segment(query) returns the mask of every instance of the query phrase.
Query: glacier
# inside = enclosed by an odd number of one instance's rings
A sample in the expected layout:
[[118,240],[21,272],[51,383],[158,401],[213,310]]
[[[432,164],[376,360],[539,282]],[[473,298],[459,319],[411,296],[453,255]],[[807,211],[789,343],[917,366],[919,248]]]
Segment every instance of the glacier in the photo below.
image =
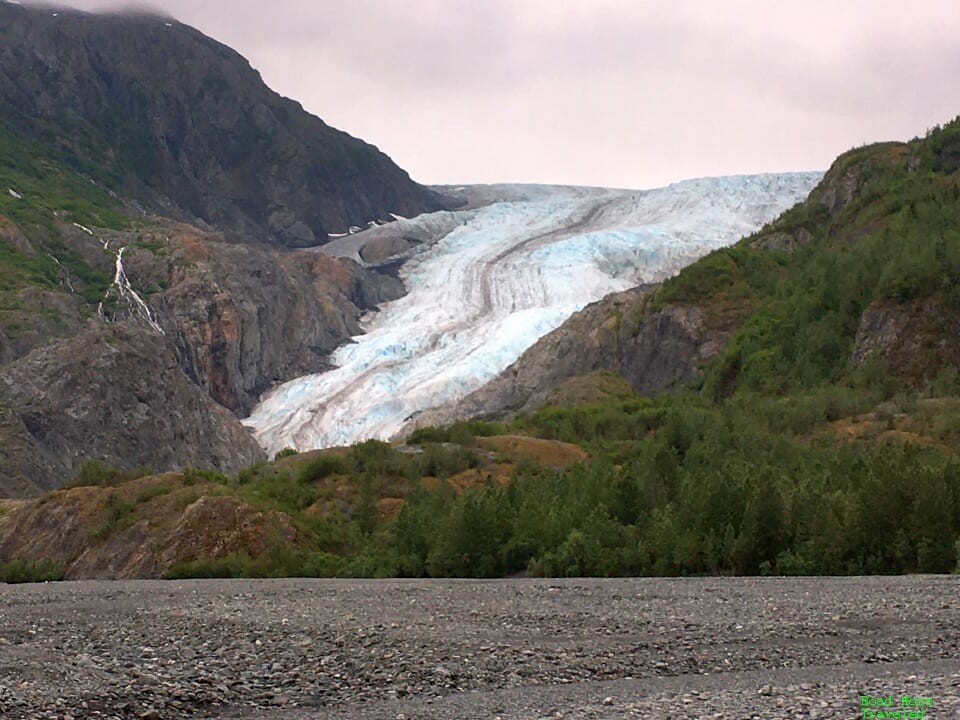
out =
[[[456,187],[470,197],[469,209],[428,214],[388,224],[391,233],[424,241],[399,269],[408,294],[363,317],[364,334],[338,349],[330,359],[336,369],[286,382],[265,394],[244,423],[271,454],[287,446],[302,450],[345,445],[370,438],[391,439],[401,435],[407,422],[419,412],[452,403],[494,378],[537,340],[587,304],[639,284],[659,282],[710,251],[734,243],[806,197],[823,173],[787,173],[696,179],[646,191],[520,185]],[[374,228],[331,243],[321,251],[355,257],[358,241],[385,228]]]

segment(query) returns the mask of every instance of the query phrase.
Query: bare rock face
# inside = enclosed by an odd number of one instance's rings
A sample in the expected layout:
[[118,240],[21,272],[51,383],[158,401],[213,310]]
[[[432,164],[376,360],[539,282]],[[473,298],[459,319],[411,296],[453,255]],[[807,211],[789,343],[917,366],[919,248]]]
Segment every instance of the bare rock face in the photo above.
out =
[[57,338],[76,333],[82,326],[80,309],[76,299],[66,293],[38,287],[23,287],[10,294],[7,307],[0,309],[0,333],[3,327],[16,328],[16,332],[7,340],[0,338],[0,366],[25,355]]
[[406,238],[399,236],[389,236],[375,239],[365,244],[360,251],[360,256],[364,262],[371,264],[381,263],[395,256],[402,255],[408,251],[417,244]]
[[328,355],[348,338],[361,332],[359,320],[363,312],[382,302],[402,296],[404,288],[400,279],[361,268],[357,263],[311,252],[278,251],[267,247],[225,243],[222,238],[183,226],[168,233],[153,233],[147,242],[160,244],[165,252],[160,255],[135,250],[127,255],[128,273],[142,284],[161,283],[167,288],[149,298],[185,373],[219,403],[240,415],[250,412],[260,394],[274,384],[293,377],[326,369]]
[[837,214],[841,209],[858,197],[865,181],[864,174],[864,167],[860,164],[854,164],[847,168],[837,177],[830,175],[811,193],[810,200],[822,205],[833,215]]
[[213,467],[225,471],[235,470],[263,456],[261,449],[233,414],[216,403],[181,371],[175,356],[162,337],[148,329],[120,324],[107,326],[92,320],[81,333],[38,350],[0,369],[0,495],[8,496],[25,484],[36,492],[54,488],[77,473],[81,461],[90,455],[120,468],[143,466],[164,469],[189,466]]
[[861,316],[852,353],[852,360],[857,365],[861,365],[873,356],[891,371],[920,387],[934,376],[945,364],[960,368],[960,314],[937,299],[932,299],[902,303],[891,301],[876,301],[868,306]]
[[860,366],[872,353],[882,353],[899,342],[904,331],[909,323],[909,317],[902,307],[893,305],[886,307],[874,303],[864,311],[859,324],[852,356],[855,364]]
[[426,412],[416,418],[415,425],[421,427],[472,417],[499,416],[510,412],[531,410],[548,402],[555,388],[569,378],[603,370],[617,372],[638,392],[651,394],[681,386],[699,379],[699,363],[719,352],[730,333],[711,330],[701,309],[695,306],[670,305],[655,309],[651,303],[650,287],[642,287],[610,295],[575,314],[562,325],[542,338],[499,376],[452,407]]

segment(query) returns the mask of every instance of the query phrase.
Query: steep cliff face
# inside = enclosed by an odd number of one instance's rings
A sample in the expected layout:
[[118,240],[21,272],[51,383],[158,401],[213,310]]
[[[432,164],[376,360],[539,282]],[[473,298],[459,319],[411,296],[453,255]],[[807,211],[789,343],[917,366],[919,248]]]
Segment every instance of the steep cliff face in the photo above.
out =
[[852,355],[853,364],[859,366],[872,357],[917,387],[923,387],[924,383],[933,379],[946,363],[955,367],[960,363],[960,312],[957,307],[946,304],[938,297],[919,302],[899,303],[879,301],[873,303],[864,310],[856,334]]
[[[0,336],[0,405],[4,442],[0,444],[0,496],[23,496],[54,487],[74,475],[82,458],[95,456],[119,467],[147,466],[162,470],[190,465],[231,471],[260,457],[262,452],[239,422],[263,391],[276,382],[325,368],[328,354],[360,330],[362,313],[405,292],[398,278],[364,269],[354,262],[316,253],[226,243],[221,235],[155,217],[134,229],[112,230],[61,225],[59,241],[65,251],[82,260],[87,274],[108,283],[94,308],[77,291],[82,280],[63,269],[59,283],[47,289],[26,284],[7,293],[0,305],[0,329],[9,328],[13,337]],[[121,249],[124,275],[149,309],[153,328],[134,299],[122,297],[113,279]]]
[[409,216],[448,205],[449,200],[419,185],[376,148],[331,127],[265,86],[257,72],[237,53],[189,27],[169,19],[145,15],[93,15],[67,10],[57,12],[0,2],[0,123],[19,137],[50,146],[76,170],[161,214],[226,231],[233,240],[264,241],[293,248],[325,243],[328,234],[396,214]]
[[216,401],[240,415],[248,413],[261,393],[276,382],[327,368],[327,355],[351,336],[360,333],[359,319],[363,311],[402,295],[405,287],[397,278],[361,268],[357,263],[310,252],[285,252],[263,247],[229,244],[215,234],[197,232],[194,227],[166,224],[147,233],[138,233],[132,251],[125,255],[127,272],[140,286],[163,287],[149,298],[161,327],[165,330],[183,370]]
[[173,353],[161,336],[151,330],[122,323],[107,326],[92,320],[81,333],[33,352],[0,370],[0,487],[8,495],[50,490],[77,473],[82,459],[93,456],[119,467],[143,466],[161,468],[196,466],[234,470],[263,456],[262,450],[232,414],[205,394],[182,372]]
[[237,421],[271,384],[325,368],[327,354],[359,331],[361,314],[405,291],[398,278],[361,268],[358,263],[291,249],[326,242],[326,232],[440,207],[447,200],[415,183],[374,147],[333,129],[264,86],[258,74],[237,53],[172,20],[144,15],[104,16],[0,3],[0,378],[0,495],[26,496],[69,480],[84,457],[96,457],[123,468],[146,465],[159,470],[193,465],[235,470],[263,453]]

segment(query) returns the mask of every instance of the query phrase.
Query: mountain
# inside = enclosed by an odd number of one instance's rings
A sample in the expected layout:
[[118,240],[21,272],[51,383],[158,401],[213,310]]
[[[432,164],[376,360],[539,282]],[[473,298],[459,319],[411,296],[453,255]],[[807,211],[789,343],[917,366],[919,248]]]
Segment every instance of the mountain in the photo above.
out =
[[243,56],[173,19],[143,14],[97,15],[64,9],[34,8],[4,2],[0,4],[0,131],[8,142],[40,143],[71,169],[155,213],[226,233],[229,239],[291,247],[315,246],[326,241],[328,232],[344,233],[352,226],[366,227],[370,221],[389,220],[392,213],[408,216],[449,206],[449,199],[411,181],[409,176],[376,148],[331,127],[268,88]]
[[[329,367],[329,353],[360,331],[360,316],[405,290],[395,275],[362,267],[360,263],[287,247],[325,241],[325,229],[438,207],[446,200],[416,184],[374,148],[329,127],[268,90],[240,56],[184,25],[150,16],[104,16],[0,3],[0,344],[0,496],[37,494],[75,476],[88,456],[127,469],[143,466],[158,470],[196,466],[232,472],[263,457],[263,451],[240,422],[270,385]],[[248,138],[254,118],[275,118],[276,126]]]

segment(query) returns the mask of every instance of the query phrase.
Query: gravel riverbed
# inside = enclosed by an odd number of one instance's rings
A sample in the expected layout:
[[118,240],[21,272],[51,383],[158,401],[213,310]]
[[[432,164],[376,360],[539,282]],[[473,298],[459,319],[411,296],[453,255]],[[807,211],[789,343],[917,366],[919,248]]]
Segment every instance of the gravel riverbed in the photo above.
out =
[[[86,582],[0,587],[0,718],[14,720],[220,718],[242,720],[296,720],[344,718],[464,720],[470,718],[862,718],[861,697],[892,698],[893,706],[870,710],[922,710],[930,720],[960,718],[960,578],[917,576],[886,578],[762,578],[446,581],[246,580]],[[920,704],[902,707],[904,695]]]

